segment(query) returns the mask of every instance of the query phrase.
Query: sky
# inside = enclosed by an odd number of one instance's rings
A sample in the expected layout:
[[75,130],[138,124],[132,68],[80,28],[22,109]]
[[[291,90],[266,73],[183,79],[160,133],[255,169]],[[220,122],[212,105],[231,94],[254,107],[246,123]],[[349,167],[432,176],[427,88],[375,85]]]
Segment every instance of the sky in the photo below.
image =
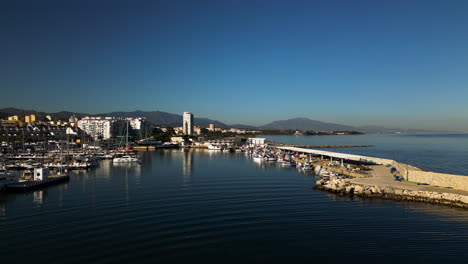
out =
[[48,1],[5,0],[0,2],[0,83],[1,95],[0,106],[55,112],[63,110],[90,113],[143,110],[176,113],[191,111],[195,116],[214,119],[230,124],[262,125],[272,121],[300,117],[351,125],[376,125],[390,127],[468,131],[468,1],[398,0],[254,1],[201,0],[129,1],[112,0]]

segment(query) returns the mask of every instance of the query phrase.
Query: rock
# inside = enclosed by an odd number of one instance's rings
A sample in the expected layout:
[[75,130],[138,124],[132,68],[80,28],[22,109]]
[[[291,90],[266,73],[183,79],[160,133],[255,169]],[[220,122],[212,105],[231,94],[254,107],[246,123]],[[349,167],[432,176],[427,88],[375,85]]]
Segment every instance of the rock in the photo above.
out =
[[345,193],[349,194],[353,194],[354,190],[354,187],[352,186],[346,186],[345,191]]
[[378,186],[374,186],[375,191],[374,192],[374,193],[379,194],[383,193],[382,192],[381,190]]
[[362,193],[363,189],[362,186],[358,185],[356,187],[355,185],[354,192],[354,193],[358,193],[356,194]]

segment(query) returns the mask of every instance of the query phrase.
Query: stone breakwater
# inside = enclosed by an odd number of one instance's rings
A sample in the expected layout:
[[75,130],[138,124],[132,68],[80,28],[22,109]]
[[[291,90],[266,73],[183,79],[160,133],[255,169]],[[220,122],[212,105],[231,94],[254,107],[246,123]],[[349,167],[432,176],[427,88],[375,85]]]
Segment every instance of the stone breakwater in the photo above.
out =
[[414,201],[432,203],[468,208],[468,196],[458,194],[441,192],[425,191],[418,191],[394,188],[390,187],[383,187],[368,185],[363,185],[351,183],[349,179],[339,179],[331,176],[329,180],[321,179],[316,181],[315,188],[321,190],[326,190],[337,194],[353,196],[353,195],[366,198],[370,197],[404,201]]

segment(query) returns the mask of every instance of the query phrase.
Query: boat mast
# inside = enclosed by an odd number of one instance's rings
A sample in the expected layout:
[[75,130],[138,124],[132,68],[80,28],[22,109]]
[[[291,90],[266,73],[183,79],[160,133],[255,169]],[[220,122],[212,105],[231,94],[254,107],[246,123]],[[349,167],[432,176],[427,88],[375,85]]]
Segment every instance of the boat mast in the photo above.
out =
[[127,120],[126,135],[126,148],[128,146],[128,142],[129,130],[129,120]]

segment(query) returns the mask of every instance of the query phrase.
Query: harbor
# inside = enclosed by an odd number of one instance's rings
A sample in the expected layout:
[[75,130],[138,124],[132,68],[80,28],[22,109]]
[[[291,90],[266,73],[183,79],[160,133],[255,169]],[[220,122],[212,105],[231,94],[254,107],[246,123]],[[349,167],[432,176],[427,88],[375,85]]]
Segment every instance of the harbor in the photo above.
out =
[[[18,176],[42,167],[48,170],[57,171],[86,170],[97,168],[102,160],[111,160],[113,164],[139,164],[141,160],[141,151],[153,151],[178,148],[183,149],[204,149],[208,151],[233,152],[243,152],[256,162],[276,163],[283,168],[289,167],[308,172],[318,177],[315,186],[316,188],[350,196],[354,195],[370,197],[377,197],[401,200],[425,201],[435,203],[451,204],[465,207],[468,203],[468,177],[456,175],[430,172],[416,167],[389,159],[323,150],[325,148],[368,148],[372,145],[305,145],[281,143],[256,137],[241,139],[221,139],[201,141],[188,141],[176,140],[168,144],[155,143],[151,138],[132,143],[126,138],[124,142],[125,148],[119,147],[113,149],[105,148],[96,144],[91,148],[73,148],[63,143],[50,146],[45,150],[27,153],[17,152],[2,154],[1,158],[5,177],[0,179],[3,183],[0,189],[7,190],[28,190],[38,186],[46,186],[50,184],[65,181],[69,177],[48,177],[44,179],[25,180]],[[12,177],[8,171],[18,171],[17,177]]]
[[[275,245],[308,260],[309,254],[320,254],[323,248],[336,246],[337,240],[350,242],[343,250],[347,256],[366,248],[372,258],[384,253],[397,251],[408,255],[415,241],[408,241],[407,237],[416,238],[432,250],[423,254],[429,258],[436,258],[443,253],[463,255],[466,241],[468,211],[453,204],[421,202],[387,194],[390,189],[383,188],[377,189],[374,185],[351,183],[347,187],[357,190],[353,195],[318,188],[316,182],[322,180],[324,184],[373,179],[369,177],[353,178],[344,175],[316,176],[313,161],[328,167],[331,157],[310,153],[280,149],[270,146],[252,146],[244,144],[246,151],[212,150],[205,148],[162,148],[155,151],[138,151],[141,163],[114,163],[112,159],[100,159],[97,167],[67,171],[70,180],[22,192],[0,192],[0,217],[3,221],[0,229],[6,241],[1,251],[4,255],[17,258],[24,251],[17,249],[20,244],[46,242],[61,254],[82,262],[108,258],[113,261],[145,261],[149,255],[159,259],[174,247],[173,254],[163,260],[178,262],[181,257],[201,259],[215,247],[219,258],[231,254],[247,254],[253,250],[267,250],[268,255],[276,253]],[[349,152],[381,151],[381,157],[385,157],[385,148],[373,141],[374,137],[386,139],[390,136],[367,135],[361,139],[377,146],[372,148],[342,149]],[[379,166],[357,161],[343,161],[345,170],[349,162],[351,172],[372,174],[365,167],[375,168]],[[53,261],[55,257],[34,249],[42,263]],[[115,248],[128,247],[127,258],[110,254]],[[334,156],[331,168],[341,169],[341,160]],[[252,156],[256,153],[270,155],[269,160]],[[106,251],[95,251],[96,242],[104,246]],[[402,186],[413,185],[425,188],[429,186],[401,182]],[[283,243],[273,238],[280,234],[284,235]],[[325,146],[331,143],[325,138],[319,138]],[[458,152],[436,147],[450,154]],[[89,244],[89,236],[95,237],[94,244]],[[372,195],[373,191],[385,192],[381,195]],[[312,248],[306,251],[297,244]],[[439,191],[455,191],[441,187]],[[374,252],[378,240],[379,252]],[[225,245],[220,245],[219,238],[223,239]],[[237,250],[230,254],[232,245]],[[369,155],[353,154],[359,156],[372,157]],[[346,256],[338,261],[347,261]],[[342,152],[338,149],[329,152]]]
[[448,205],[459,207],[468,207],[468,176],[431,172],[406,164],[400,163],[394,160],[313,149],[293,147],[280,145],[269,145],[262,147],[258,147],[252,150],[252,159],[259,161],[276,162],[295,167],[301,170],[313,170],[318,179],[315,184],[316,189],[328,191],[342,195],[399,200],[423,202]]

